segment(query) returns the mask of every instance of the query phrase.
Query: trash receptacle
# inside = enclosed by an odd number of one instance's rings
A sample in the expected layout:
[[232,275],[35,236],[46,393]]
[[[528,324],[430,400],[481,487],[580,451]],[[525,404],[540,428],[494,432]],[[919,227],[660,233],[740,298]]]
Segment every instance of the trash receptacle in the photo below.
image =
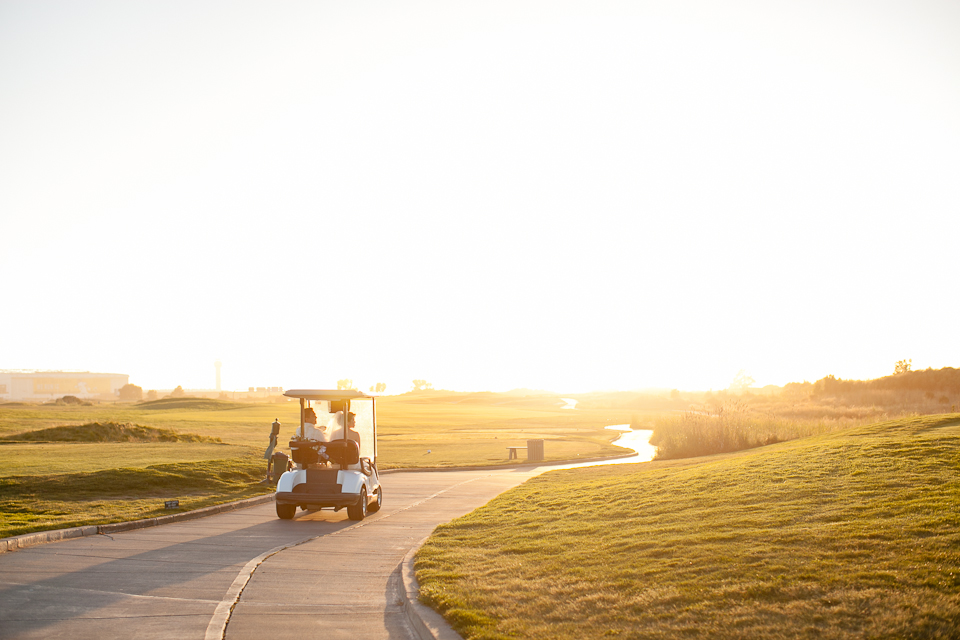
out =
[[544,461],[544,439],[527,440],[527,459],[530,461]]
[[275,452],[272,457],[272,472],[271,479],[274,484],[276,484],[283,473],[287,470],[288,464],[288,456],[281,452]]

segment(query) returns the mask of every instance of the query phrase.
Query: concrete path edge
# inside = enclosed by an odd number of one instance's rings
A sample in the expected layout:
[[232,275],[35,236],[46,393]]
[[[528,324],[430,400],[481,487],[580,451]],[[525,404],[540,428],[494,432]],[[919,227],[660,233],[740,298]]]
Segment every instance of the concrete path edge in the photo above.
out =
[[420,548],[429,538],[428,536],[415,545],[406,555],[401,563],[403,608],[406,616],[421,640],[464,640],[446,621],[442,616],[419,601],[419,585],[416,579],[414,569],[414,559],[417,552]]
[[84,526],[30,533],[12,537],[0,539],[0,553],[11,552],[45,543],[93,535],[106,534],[153,527],[171,523],[199,518],[275,501],[275,493],[269,494],[180,513],[133,521],[99,525]]

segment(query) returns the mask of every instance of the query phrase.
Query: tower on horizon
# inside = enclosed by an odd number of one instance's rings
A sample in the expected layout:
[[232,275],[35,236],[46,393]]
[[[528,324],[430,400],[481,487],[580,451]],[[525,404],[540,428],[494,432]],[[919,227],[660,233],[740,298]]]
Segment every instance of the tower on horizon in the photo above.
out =
[[214,363],[216,371],[216,391],[219,392],[221,391],[221,369],[222,363],[218,360]]

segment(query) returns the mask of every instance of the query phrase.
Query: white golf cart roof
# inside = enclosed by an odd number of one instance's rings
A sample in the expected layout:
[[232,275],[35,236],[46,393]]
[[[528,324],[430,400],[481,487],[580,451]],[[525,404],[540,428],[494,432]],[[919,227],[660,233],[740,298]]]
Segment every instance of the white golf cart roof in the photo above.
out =
[[356,390],[331,390],[309,389],[295,389],[285,391],[283,395],[289,397],[310,400],[324,401],[345,400],[359,398],[371,398],[375,397]]

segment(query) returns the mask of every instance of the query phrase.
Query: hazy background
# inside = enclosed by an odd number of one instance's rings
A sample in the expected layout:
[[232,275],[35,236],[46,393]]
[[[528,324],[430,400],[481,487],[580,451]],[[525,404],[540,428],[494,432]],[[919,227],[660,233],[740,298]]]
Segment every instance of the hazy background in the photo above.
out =
[[762,385],[823,377],[866,378],[891,374],[895,360],[912,357],[914,369],[959,365],[957,259],[960,217],[960,4],[952,0],[735,2],[658,1],[308,2],[0,2],[0,368],[59,368],[128,373],[143,388],[214,387],[214,359],[223,360],[223,388],[334,386],[339,377],[401,393],[418,377],[450,390],[499,390],[522,386],[562,391],[642,387],[723,388],[744,368]]

